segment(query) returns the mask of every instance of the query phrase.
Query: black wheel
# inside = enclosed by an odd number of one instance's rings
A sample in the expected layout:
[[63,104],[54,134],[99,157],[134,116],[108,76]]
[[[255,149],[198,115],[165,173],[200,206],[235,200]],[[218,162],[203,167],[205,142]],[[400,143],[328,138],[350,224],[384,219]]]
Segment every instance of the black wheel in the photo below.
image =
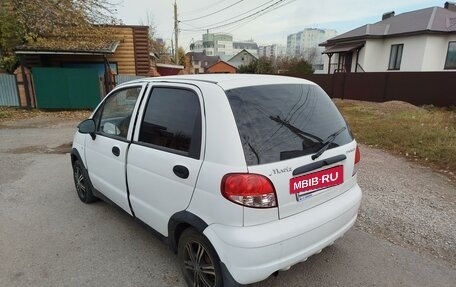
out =
[[85,203],[90,203],[96,201],[97,199],[93,194],[89,181],[88,176],[84,168],[78,160],[76,161],[75,161],[73,165],[73,169],[74,181],[77,193],[80,200]]
[[218,256],[206,237],[192,228],[189,228],[184,231],[179,240],[178,249],[178,256],[183,274],[186,282],[188,286],[199,287],[219,287],[223,286],[223,280]]

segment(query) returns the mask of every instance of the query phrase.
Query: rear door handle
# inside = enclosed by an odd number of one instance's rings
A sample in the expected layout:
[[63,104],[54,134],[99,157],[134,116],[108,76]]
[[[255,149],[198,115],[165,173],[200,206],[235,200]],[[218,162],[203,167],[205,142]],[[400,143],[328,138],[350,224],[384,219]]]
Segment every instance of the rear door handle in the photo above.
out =
[[179,165],[177,165],[173,167],[173,171],[175,175],[181,178],[186,179],[189,177],[189,170],[185,166]]
[[120,148],[116,146],[112,147],[112,153],[116,156],[118,157],[120,154]]

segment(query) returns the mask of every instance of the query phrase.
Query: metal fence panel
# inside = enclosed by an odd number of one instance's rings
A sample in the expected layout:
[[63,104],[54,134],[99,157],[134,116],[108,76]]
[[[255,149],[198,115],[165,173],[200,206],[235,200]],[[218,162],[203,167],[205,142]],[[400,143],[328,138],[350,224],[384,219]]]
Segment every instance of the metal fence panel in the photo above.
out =
[[144,76],[128,75],[117,75],[116,74],[115,79],[117,85],[130,81],[139,79],[144,78]]
[[0,74],[0,106],[12,106],[16,107],[19,106],[19,102],[18,93],[15,75],[5,74]]
[[415,105],[419,105],[452,106],[456,106],[455,88],[456,78],[456,72],[367,72],[365,73],[345,73],[310,75],[303,75],[300,77],[313,81],[318,84],[333,98],[337,98],[380,102],[397,100],[408,102]]

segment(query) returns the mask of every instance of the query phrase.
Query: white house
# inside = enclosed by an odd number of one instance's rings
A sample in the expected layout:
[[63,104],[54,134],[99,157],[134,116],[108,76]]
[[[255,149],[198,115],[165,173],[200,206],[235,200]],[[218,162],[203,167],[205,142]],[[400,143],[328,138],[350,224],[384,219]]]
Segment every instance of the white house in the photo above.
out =
[[227,62],[228,63],[233,66],[237,68],[238,68],[243,65],[247,65],[251,63],[253,61],[257,60],[257,57],[248,51],[244,49],[245,50],[242,50],[238,53],[229,59]]
[[325,58],[324,69],[327,73],[342,72],[374,72],[397,71],[456,71],[456,7],[454,3],[446,2],[444,8],[434,7],[408,12],[395,16],[393,12],[383,14],[383,20],[374,24],[368,24],[328,40],[320,45],[325,47]]

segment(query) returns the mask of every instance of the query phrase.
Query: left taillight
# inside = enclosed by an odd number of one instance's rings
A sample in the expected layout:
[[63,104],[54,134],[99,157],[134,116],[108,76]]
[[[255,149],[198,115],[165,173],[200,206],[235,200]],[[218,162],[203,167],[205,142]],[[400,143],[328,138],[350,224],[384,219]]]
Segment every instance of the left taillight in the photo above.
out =
[[356,147],[354,163],[353,176],[356,174],[359,168],[359,164],[361,155],[360,154],[359,146],[357,145]]
[[277,200],[275,188],[270,180],[266,176],[255,174],[250,174],[237,173],[233,174],[228,174],[223,177],[221,184],[221,194],[227,199],[243,206],[255,208],[268,208],[277,207]]

